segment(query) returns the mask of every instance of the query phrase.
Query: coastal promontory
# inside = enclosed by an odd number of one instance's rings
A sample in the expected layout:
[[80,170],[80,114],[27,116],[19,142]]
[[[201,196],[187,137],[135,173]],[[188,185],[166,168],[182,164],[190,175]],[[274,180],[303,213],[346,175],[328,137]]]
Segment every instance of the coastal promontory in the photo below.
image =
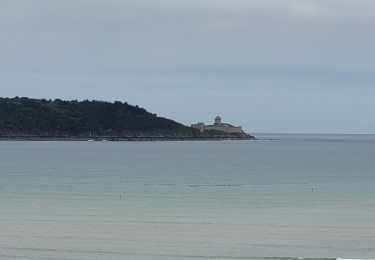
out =
[[208,140],[235,139],[253,139],[253,137],[244,133],[229,133],[215,130],[201,131],[195,128],[189,127],[169,119],[158,116],[138,106],[134,106],[124,102],[88,101],[90,100],[79,101],[75,100],[71,101],[66,101],[58,99],[53,100],[39,99],[34,99],[23,97],[16,97],[14,98],[0,98],[0,139],[52,140],[85,140],[89,138],[100,140]]

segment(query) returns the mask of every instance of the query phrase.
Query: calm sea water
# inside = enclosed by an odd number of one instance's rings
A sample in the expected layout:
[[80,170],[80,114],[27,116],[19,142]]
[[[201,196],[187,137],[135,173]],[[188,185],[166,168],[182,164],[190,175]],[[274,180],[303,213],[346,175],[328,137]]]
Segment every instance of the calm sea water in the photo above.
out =
[[70,260],[97,259],[178,259],[294,259],[299,257],[308,258],[375,258],[375,135],[260,135],[257,141],[187,142],[18,142],[6,141],[0,142],[0,259],[66,259]]

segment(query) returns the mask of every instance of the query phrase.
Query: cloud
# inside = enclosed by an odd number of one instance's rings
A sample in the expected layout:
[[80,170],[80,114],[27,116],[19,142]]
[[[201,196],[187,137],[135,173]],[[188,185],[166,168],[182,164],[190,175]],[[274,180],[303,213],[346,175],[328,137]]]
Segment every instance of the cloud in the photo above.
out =
[[344,71],[371,71],[375,70],[375,55],[372,49],[375,42],[375,37],[372,32],[375,24],[374,17],[375,2],[362,0],[177,0],[74,0],[57,1],[35,0],[31,2],[27,0],[5,0],[1,2],[0,17],[2,23],[0,50],[1,57],[0,68],[3,71],[41,72],[58,71],[75,73],[82,70],[96,72],[101,71],[118,71],[150,69],[170,71],[177,70],[212,70],[219,69],[247,71],[262,70],[285,71],[311,70]]
[[[375,8],[374,1],[370,0],[177,0],[161,0],[157,1],[145,0],[139,0],[137,1],[125,1],[125,3],[134,6],[142,7],[146,9],[160,10],[185,13],[190,12],[202,13],[214,15],[229,15],[266,16],[276,18],[311,19],[316,21],[323,20],[327,21],[332,20],[350,21],[374,20]],[[124,1],[114,1],[114,3],[120,4]]]

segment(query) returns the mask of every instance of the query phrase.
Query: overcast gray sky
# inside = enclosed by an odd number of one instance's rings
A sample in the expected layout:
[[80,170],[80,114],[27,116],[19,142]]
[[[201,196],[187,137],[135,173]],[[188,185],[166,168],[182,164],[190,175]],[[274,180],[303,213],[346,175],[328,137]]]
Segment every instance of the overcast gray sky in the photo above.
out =
[[243,125],[248,132],[371,133],[375,133],[375,50],[375,1],[371,0],[58,0],[0,0],[0,96],[23,96],[44,98],[119,100],[142,106],[153,112],[186,124],[198,121],[211,122],[216,115],[221,115],[224,121]]

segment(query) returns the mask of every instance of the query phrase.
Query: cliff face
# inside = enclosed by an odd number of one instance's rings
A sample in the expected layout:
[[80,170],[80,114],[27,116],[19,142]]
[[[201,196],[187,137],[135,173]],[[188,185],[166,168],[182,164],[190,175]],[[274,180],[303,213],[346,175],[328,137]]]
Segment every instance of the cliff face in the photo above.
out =
[[[211,133],[201,134],[199,130],[188,127],[169,119],[159,117],[139,107],[120,102],[84,101],[76,101],[50,100],[22,98],[0,98],[0,138],[51,139],[87,139],[90,135],[95,138],[103,138],[115,140],[154,140],[165,139],[167,140],[213,138],[219,138],[220,133]],[[230,136],[222,136],[222,138],[227,138]]]

